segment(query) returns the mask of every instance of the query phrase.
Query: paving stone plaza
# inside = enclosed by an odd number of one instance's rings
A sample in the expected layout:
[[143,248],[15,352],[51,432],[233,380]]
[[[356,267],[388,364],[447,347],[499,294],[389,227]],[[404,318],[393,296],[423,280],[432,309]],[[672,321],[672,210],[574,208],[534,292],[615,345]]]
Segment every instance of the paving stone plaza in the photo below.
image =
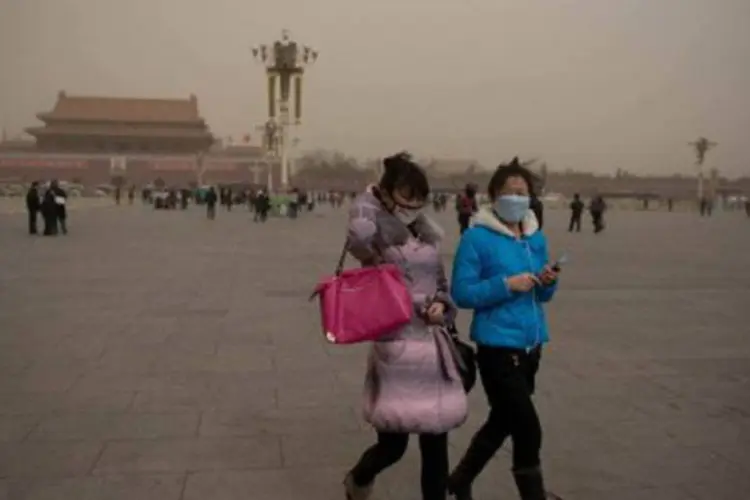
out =
[[[258,226],[241,206],[208,222],[199,208],[173,212],[157,211],[137,205],[71,210],[68,237],[28,237],[24,213],[0,213],[0,500],[343,500],[342,476],[373,438],[373,432],[360,420],[359,403],[366,348],[327,346],[319,331],[316,305],[306,300],[317,278],[332,271],[342,241],[345,212],[324,207],[297,220],[275,219]],[[558,298],[549,308],[553,342],[546,348],[536,398],[545,429],[543,459],[549,488],[567,500],[724,500],[744,498],[750,487],[750,220],[741,213],[720,213],[708,220],[686,213],[612,211],[604,235],[565,233],[567,212],[549,211],[546,223],[552,249],[570,254]],[[378,479],[374,500],[418,500],[418,451],[414,442],[404,460]],[[476,484],[477,500],[514,499],[507,444]],[[456,460],[488,411],[480,387],[472,393],[469,422],[451,434],[452,459]],[[458,235],[452,211],[436,216],[448,233],[443,255],[448,266]],[[460,318],[465,332],[468,313]]]

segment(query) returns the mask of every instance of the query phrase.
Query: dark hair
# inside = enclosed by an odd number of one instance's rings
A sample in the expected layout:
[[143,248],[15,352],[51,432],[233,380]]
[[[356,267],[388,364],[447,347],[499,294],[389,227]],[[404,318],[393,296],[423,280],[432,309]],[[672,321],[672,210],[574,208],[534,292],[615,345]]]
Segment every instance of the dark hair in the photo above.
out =
[[491,199],[495,198],[497,193],[501,190],[510,177],[522,177],[527,184],[529,190],[529,194],[532,198],[535,196],[534,187],[534,176],[530,170],[520,164],[518,157],[514,157],[509,163],[499,165],[493,174],[488,184],[488,194]]
[[402,152],[395,155],[388,157],[383,160],[384,171],[379,183],[379,187],[390,194],[397,190],[402,191],[407,197],[422,200],[426,199],[430,192],[428,180],[422,168],[413,161],[410,155],[406,152]]

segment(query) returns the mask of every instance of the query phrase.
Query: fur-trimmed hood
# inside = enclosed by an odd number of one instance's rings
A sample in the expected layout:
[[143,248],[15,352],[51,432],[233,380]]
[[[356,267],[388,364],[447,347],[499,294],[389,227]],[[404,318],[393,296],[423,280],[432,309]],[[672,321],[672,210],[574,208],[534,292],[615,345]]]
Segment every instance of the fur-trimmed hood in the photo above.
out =
[[[362,196],[358,203],[362,205],[369,205],[376,213],[377,226],[382,237],[388,245],[400,245],[405,243],[411,235],[408,227],[403,224],[400,220],[388,211],[385,208],[373,192],[374,185],[370,185]],[[416,220],[412,223],[411,227],[419,240],[431,245],[438,245],[443,239],[445,234],[442,228],[434,221],[421,211]]]
[[[471,227],[478,226],[485,227],[495,232],[514,238],[516,237],[511,230],[500,221],[494,213],[491,208],[485,207],[477,212],[471,219]],[[521,226],[524,236],[528,237],[539,231],[539,223],[533,211],[529,209],[521,222]]]

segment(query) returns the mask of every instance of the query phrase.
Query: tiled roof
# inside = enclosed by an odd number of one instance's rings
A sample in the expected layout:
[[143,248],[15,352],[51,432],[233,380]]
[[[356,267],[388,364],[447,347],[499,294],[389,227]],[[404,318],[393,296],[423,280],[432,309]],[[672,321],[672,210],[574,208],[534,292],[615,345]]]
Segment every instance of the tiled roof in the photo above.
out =
[[206,130],[195,128],[144,127],[137,127],[121,125],[96,126],[76,125],[49,125],[44,127],[35,127],[26,129],[26,132],[34,136],[43,135],[73,135],[92,136],[147,137],[180,138],[204,138],[208,139],[212,138],[211,134]]
[[187,99],[155,99],[79,96],[69,96],[64,92],[60,92],[54,109],[48,113],[42,113],[38,116],[42,119],[75,120],[135,123],[139,122],[152,123],[181,123],[202,121],[198,111],[197,99],[194,95]]

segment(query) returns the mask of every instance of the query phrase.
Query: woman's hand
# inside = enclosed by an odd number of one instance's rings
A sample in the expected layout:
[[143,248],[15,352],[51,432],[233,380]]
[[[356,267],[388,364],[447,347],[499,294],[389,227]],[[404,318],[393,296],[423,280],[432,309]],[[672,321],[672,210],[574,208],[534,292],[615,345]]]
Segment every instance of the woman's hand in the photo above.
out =
[[541,284],[539,278],[531,273],[522,273],[510,277],[506,279],[506,284],[511,291],[522,293],[528,292],[534,288],[534,286]]
[[432,302],[426,309],[425,313],[428,324],[440,325],[444,323],[445,319],[444,315],[445,313],[445,305],[441,302]]
[[558,278],[559,272],[554,270],[550,265],[546,265],[543,270],[539,275],[539,279],[542,285],[547,286],[554,284]]

